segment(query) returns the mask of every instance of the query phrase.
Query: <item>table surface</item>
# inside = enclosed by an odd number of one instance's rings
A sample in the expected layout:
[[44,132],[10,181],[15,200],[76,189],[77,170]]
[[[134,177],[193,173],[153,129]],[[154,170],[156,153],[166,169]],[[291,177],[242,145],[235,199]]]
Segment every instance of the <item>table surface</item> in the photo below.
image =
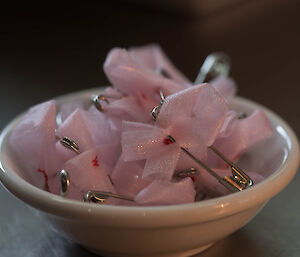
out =
[[[108,83],[102,70],[102,64],[109,49],[115,46],[127,47],[155,42],[159,43],[173,61],[191,80],[195,78],[205,56],[214,51],[224,51],[230,55],[233,63],[231,75],[235,78],[239,86],[239,95],[252,99],[263,104],[276,112],[288,122],[299,136],[300,124],[298,102],[300,46],[299,28],[300,24],[300,1],[271,0],[267,1],[252,0],[233,5],[201,17],[196,17],[187,13],[172,12],[171,8],[166,10],[150,9],[143,6],[136,6],[123,1],[84,1],[77,1],[47,4],[42,2],[32,7],[24,4],[0,8],[0,29],[0,127],[3,128],[10,120],[30,106],[68,92],[104,85]],[[296,175],[292,182],[280,194],[273,198],[255,218],[242,229],[216,244],[199,256],[211,257],[216,256],[252,256],[263,257],[267,256],[286,257],[300,256],[300,221],[299,217],[300,205],[300,194],[299,190],[300,176]],[[95,256],[78,245],[56,234],[26,206],[0,186],[0,256],[5,257],[25,256],[30,257],[54,257]]]

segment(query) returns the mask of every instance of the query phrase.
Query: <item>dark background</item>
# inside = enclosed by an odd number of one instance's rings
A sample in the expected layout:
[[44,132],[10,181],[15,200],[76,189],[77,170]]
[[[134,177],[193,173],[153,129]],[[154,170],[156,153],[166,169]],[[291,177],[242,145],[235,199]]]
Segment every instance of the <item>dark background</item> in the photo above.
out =
[[[129,3],[125,1],[95,1],[40,2],[35,4],[13,2],[0,8],[0,128],[4,127],[10,120],[30,106],[68,92],[104,85],[108,83],[102,70],[102,65],[108,50],[115,46],[126,47],[156,42],[160,44],[176,66],[192,80],[194,80],[205,57],[213,51],[224,51],[231,56],[233,65],[231,74],[236,80],[239,86],[239,95],[257,101],[273,110],[285,119],[294,129],[298,137],[300,132],[299,108],[300,48],[300,0],[256,0],[242,1],[208,13],[197,14],[180,9],[174,10],[170,7],[163,9]],[[300,256],[300,212],[299,189],[300,177],[297,175],[290,185],[281,193],[269,202],[253,221],[236,233],[221,241],[201,255],[206,257],[217,256],[258,256],[291,257]],[[79,246],[59,236],[51,230],[24,205],[0,187],[0,256],[6,257],[17,256],[36,257],[95,256]]]

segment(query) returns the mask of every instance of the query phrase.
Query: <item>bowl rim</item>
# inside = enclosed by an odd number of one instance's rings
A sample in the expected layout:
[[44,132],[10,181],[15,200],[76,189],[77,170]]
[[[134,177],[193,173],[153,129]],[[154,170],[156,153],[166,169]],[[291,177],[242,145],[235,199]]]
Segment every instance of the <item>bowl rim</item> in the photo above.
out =
[[[283,129],[284,135],[289,151],[286,159],[278,170],[257,185],[244,191],[208,200],[193,203],[165,206],[121,206],[99,205],[89,203],[85,203],[74,200],[64,198],[42,190],[30,184],[17,175],[13,170],[5,161],[3,148],[4,149],[9,135],[11,131],[16,125],[24,113],[18,116],[9,123],[3,130],[0,136],[0,180],[6,189],[18,198],[35,208],[46,213],[66,219],[79,220],[85,223],[92,223],[103,226],[112,227],[124,227],[137,228],[146,227],[151,228],[158,227],[181,226],[210,221],[235,214],[262,205],[272,197],[282,190],[292,179],[296,173],[299,163],[299,147],[298,140],[294,132],[286,122],[271,110],[253,101],[237,96],[230,100],[236,104],[242,104],[251,108],[259,108],[263,109],[272,122],[279,125]],[[95,92],[99,92],[99,88],[95,89],[89,89],[72,93],[55,98],[58,104],[73,99],[86,97]]]

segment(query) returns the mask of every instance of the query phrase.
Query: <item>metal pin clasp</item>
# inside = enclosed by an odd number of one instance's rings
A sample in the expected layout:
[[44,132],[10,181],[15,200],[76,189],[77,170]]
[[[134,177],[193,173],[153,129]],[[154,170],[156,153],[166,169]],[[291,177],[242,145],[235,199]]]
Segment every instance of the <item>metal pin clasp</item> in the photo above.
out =
[[98,110],[102,112],[104,111],[104,108],[102,104],[101,105],[101,101],[106,102],[104,103],[109,104],[109,101],[105,95],[93,95],[91,99],[93,103]]
[[156,120],[160,112],[161,106],[159,105],[155,107],[154,107],[151,112],[151,117],[153,121],[157,121]]
[[72,150],[78,154],[80,154],[80,152],[78,144],[71,139],[67,137],[62,137],[64,138],[60,139],[60,143],[65,147]]
[[217,148],[212,145],[212,146],[208,147],[212,150],[225,162],[230,166],[232,172],[232,176],[226,177],[225,178],[226,182],[230,184],[230,186],[233,186],[240,191],[249,187],[253,185],[253,180],[240,168],[234,163],[224,156]]
[[61,170],[59,174],[60,178],[60,195],[62,196],[66,196],[68,193],[69,188],[70,184],[70,177],[67,171],[63,169],[64,170]]
[[110,104],[109,100],[110,98],[113,99],[120,99],[123,97],[110,95],[101,94],[99,95],[93,95],[91,98],[91,100],[92,102],[99,111],[103,112],[105,108],[104,107],[101,103],[101,102],[105,102],[106,104]]
[[130,201],[134,202],[134,199],[129,197],[117,194],[111,193],[113,192],[99,191],[88,191],[85,195],[84,193],[83,200],[85,202],[92,202],[100,204],[102,204],[109,198],[115,198]]
[[229,74],[230,69],[231,65],[231,61],[228,55],[222,52],[216,52],[207,56],[202,66],[201,65],[200,71],[195,81],[195,84],[199,84],[202,83],[207,82],[221,75],[224,76],[228,76]]
[[[207,171],[214,177],[218,180],[219,183],[223,185],[228,189],[233,192],[237,191],[241,191],[253,185],[253,181],[252,180],[245,172],[232,162],[225,157],[216,147],[212,146],[210,146],[210,150],[211,149],[223,160],[228,164],[230,165],[232,172],[232,176],[228,176],[224,177],[224,178],[217,174],[214,170],[210,168],[204,163],[185,148],[181,146],[180,145],[181,150],[185,153],[192,159]],[[167,136],[176,144],[176,140],[171,135]]]
[[160,98],[160,105],[157,106],[152,109],[151,113],[151,117],[153,121],[157,121],[156,120],[160,112],[162,106],[165,100],[165,97],[161,89],[159,90]]
[[192,176],[197,174],[198,172],[196,168],[192,167],[184,170],[177,171],[174,173],[174,177],[179,178],[181,178],[192,177]]

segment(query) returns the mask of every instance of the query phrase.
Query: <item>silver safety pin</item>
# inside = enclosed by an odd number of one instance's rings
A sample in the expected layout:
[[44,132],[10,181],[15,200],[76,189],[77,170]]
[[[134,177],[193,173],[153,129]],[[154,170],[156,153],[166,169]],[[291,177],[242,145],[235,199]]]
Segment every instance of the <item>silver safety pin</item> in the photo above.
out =
[[[253,182],[251,178],[241,169],[235,164],[229,160],[218,150],[213,146],[208,147],[213,150],[218,156],[228,164],[230,165],[232,172],[232,176],[221,177],[204,163],[196,157],[185,148],[181,146],[180,145],[181,150],[185,153],[190,157],[202,167],[218,180],[220,184],[224,185],[226,188],[233,192],[237,191],[241,191],[253,185]],[[176,140],[170,135],[168,135],[172,142],[176,143]]]
[[93,95],[91,98],[91,100],[94,105],[99,111],[103,112],[105,108],[104,107],[101,103],[101,102],[105,102],[106,104],[110,104],[109,99],[121,99],[122,97],[110,95],[102,94],[98,95]]
[[68,193],[69,188],[70,184],[70,177],[67,171],[63,169],[64,170],[61,170],[59,174],[60,180],[60,192],[59,192],[61,196],[66,196]]
[[214,52],[207,56],[202,66],[201,65],[200,71],[195,81],[195,84],[198,84],[210,81],[212,79],[222,75],[227,77],[229,74],[231,66],[231,61],[228,55],[222,52]]
[[197,174],[198,172],[196,168],[192,167],[190,168],[178,171],[175,171],[174,176],[176,178],[181,178],[192,177],[192,176]]
[[80,152],[78,144],[74,141],[68,137],[59,138],[57,135],[58,140],[59,139],[61,144],[65,147],[69,149],[74,151],[75,153],[80,154]]
[[117,194],[111,193],[113,192],[99,191],[88,191],[85,195],[84,193],[83,200],[85,202],[92,202],[101,204],[105,202],[108,198],[115,198],[134,202],[134,199],[129,197]]
[[152,109],[151,113],[151,117],[153,121],[157,121],[156,120],[160,112],[162,106],[165,100],[164,94],[163,93],[161,89],[159,89],[160,99],[161,97],[160,103],[161,104],[157,106]]

